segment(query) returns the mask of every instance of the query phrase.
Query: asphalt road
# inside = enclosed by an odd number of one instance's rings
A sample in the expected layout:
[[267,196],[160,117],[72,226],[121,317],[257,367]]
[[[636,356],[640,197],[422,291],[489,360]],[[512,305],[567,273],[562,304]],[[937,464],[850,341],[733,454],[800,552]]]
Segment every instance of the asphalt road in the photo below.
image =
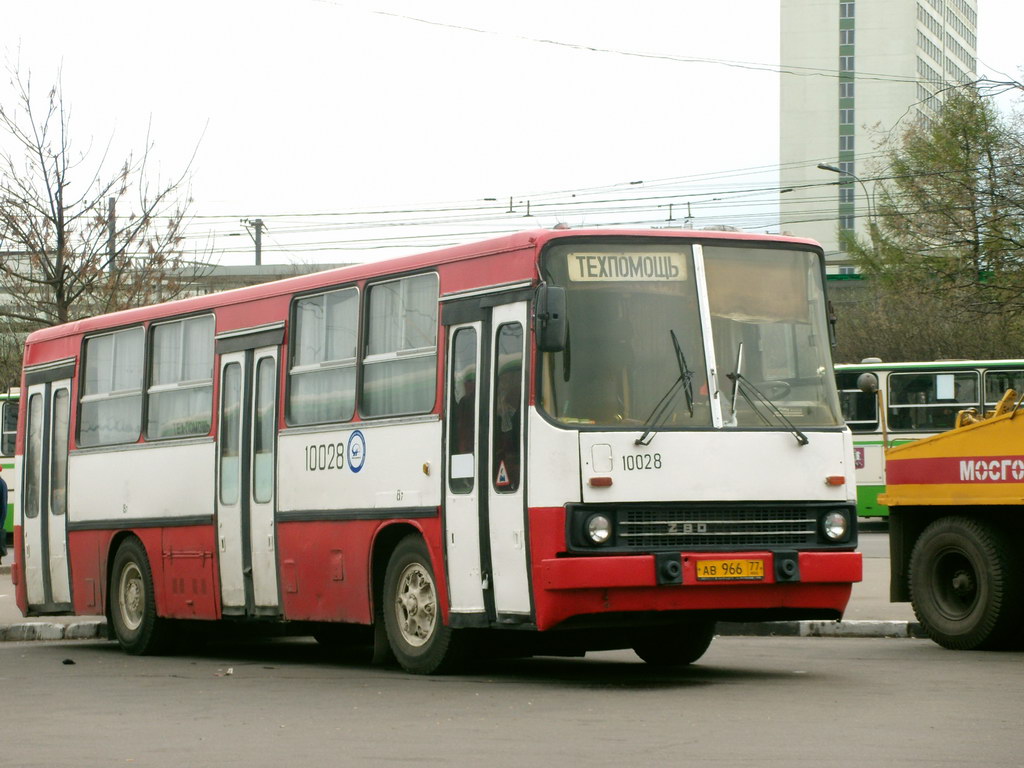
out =
[[719,637],[700,663],[666,674],[644,665],[630,652],[598,653],[579,660],[543,658],[489,663],[453,677],[417,677],[335,656],[309,641],[290,640],[258,645],[216,645],[200,655],[144,658],[126,656],[110,643],[0,643],[0,684],[6,695],[0,763],[11,766],[200,766],[442,765],[503,767],[527,765],[598,766],[664,765],[777,766],[1024,766],[1024,653],[952,653],[922,639]]

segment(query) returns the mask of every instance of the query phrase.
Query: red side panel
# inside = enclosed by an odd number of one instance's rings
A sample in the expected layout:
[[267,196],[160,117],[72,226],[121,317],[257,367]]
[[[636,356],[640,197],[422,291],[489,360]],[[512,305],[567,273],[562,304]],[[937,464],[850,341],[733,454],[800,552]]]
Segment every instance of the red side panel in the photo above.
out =
[[279,588],[283,615],[290,620],[323,621],[342,621],[369,624],[371,619],[369,593],[369,543],[380,521],[324,521],[320,522],[281,522],[276,529],[279,563]]
[[195,619],[214,619],[220,617],[219,576],[215,559],[215,532],[212,526],[162,528],[159,556],[159,577],[153,553],[150,561],[154,563],[154,580],[162,584],[162,599],[157,599],[162,615],[172,618]]
[[69,549],[68,553],[71,566],[71,590],[74,613],[84,615],[98,615],[104,613],[107,590],[106,579],[109,546],[113,534],[109,531],[81,531],[69,533],[68,539]]
[[[220,616],[218,576],[214,559],[214,532],[212,526],[136,529],[132,533],[140,539],[145,547],[153,577],[156,602],[161,617],[185,619],[214,619]],[[111,544],[118,531],[100,531],[76,531],[69,534],[69,547],[74,613],[84,615],[104,614],[110,587],[107,582],[110,559],[116,554]]]
[[443,555],[440,549],[440,522],[437,517],[396,522],[375,520],[283,522],[278,524],[279,587],[284,618],[295,621],[327,621],[369,624],[372,619],[372,585],[373,571],[371,556],[377,541],[397,524],[408,530],[417,529],[428,544],[444,616],[447,616],[447,587],[444,575]]
[[[11,579],[15,589],[15,597],[17,606],[24,616],[27,608],[27,598],[26,585],[23,572],[23,557],[19,554],[16,558],[11,571]],[[14,552],[21,553],[24,551],[24,547],[22,529],[20,525],[15,525],[13,529],[13,542]]]

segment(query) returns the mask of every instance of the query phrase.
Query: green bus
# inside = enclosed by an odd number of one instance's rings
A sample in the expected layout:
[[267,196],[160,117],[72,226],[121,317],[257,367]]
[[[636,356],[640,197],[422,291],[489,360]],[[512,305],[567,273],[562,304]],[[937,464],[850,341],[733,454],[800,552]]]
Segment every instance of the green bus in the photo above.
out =
[[[844,419],[853,433],[859,517],[888,517],[888,508],[878,502],[878,495],[885,490],[884,448],[923,438],[953,428],[958,411],[973,408],[979,411],[993,409],[1008,388],[1024,394],[1024,360],[944,360],[924,362],[884,363],[876,358],[869,358],[857,364],[836,364],[835,370]],[[859,388],[858,379],[864,373],[874,374],[878,393],[865,393]]]
[[0,475],[6,483],[9,489],[7,514],[5,519],[3,535],[8,536],[13,530],[13,507],[16,496],[17,477],[15,473],[14,456],[18,417],[19,396],[16,389],[6,393],[0,393],[0,470]]

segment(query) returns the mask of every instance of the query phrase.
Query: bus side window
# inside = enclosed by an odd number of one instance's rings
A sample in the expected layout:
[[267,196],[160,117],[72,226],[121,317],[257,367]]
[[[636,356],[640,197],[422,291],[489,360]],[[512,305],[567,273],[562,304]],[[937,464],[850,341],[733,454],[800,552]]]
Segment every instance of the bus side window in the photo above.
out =
[[985,397],[984,407],[989,410],[995,407],[1007,389],[1014,389],[1019,395],[1024,393],[1024,370],[992,370],[985,373],[984,388]]
[[295,303],[286,417],[289,425],[303,425],[352,420],[355,406],[359,292],[354,286],[298,299]]
[[438,278],[436,274],[428,273],[373,284],[368,288],[366,341],[363,362],[360,413],[367,418],[429,412],[434,407],[437,363],[437,316]]
[[930,416],[927,406],[936,402],[936,375],[932,373],[892,373],[889,378],[889,425],[894,430],[925,430],[930,428]]
[[860,373],[843,373],[836,374],[836,380],[839,391],[842,416],[853,432],[872,432],[878,429],[879,425],[878,407],[878,398],[874,392],[868,393],[860,390],[857,383]]
[[942,431],[953,427],[957,411],[977,405],[978,373],[973,371],[932,371],[934,372],[893,373],[889,379],[889,426],[895,430],[928,431]]
[[15,444],[17,428],[18,410],[18,400],[7,400],[2,403],[2,418],[0,418],[0,449],[0,455],[7,456],[13,456],[15,449]]
[[205,435],[209,433],[212,423],[212,409],[214,346],[214,316],[206,315],[157,324],[151,327],[152,344],[149,360],[149,378],[146,435],[147,439],[156,439]]
[[142,327],[134,327],[88,338],[84,342],[84,374],[81,388],[78,444],[82,447],[89,447],[138,442],[142,429],[142,408],[144,345],[144,331]]

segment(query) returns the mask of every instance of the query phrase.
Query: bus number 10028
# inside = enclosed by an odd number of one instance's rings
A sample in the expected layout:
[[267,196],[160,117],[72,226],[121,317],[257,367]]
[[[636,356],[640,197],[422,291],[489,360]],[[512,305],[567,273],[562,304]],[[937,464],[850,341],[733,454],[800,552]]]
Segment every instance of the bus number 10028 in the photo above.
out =
[[345,446],[344,442],[334,444],[317,444],[305,446],[305,470],[310,471],[321,471],[339,469],[344,468]]
[[662,458],[660,453],[647,454],[627,455],[622,456],[623,471],[662,469]]

